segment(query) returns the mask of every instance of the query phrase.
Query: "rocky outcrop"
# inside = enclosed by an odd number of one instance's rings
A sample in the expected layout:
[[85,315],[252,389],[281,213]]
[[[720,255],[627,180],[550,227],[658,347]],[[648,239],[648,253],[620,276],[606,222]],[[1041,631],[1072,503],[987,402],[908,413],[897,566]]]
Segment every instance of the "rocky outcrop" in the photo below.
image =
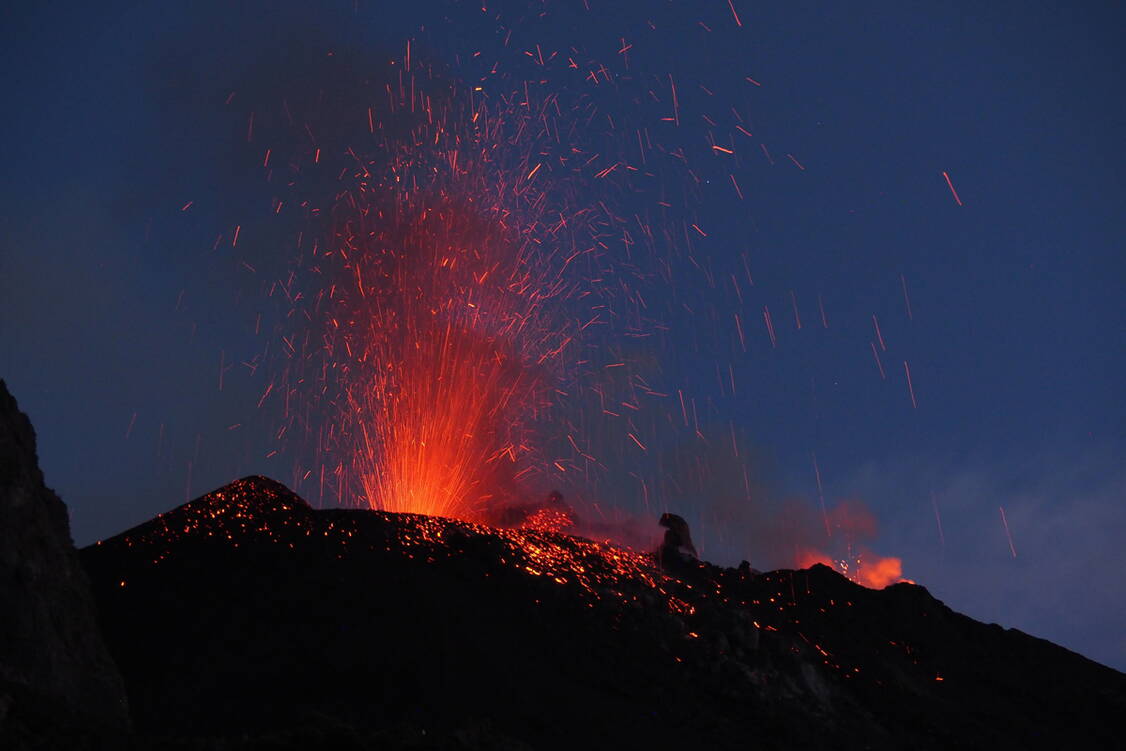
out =
[[37,460],[34,429],[0,379],[0,747],[32,731],[41,736],[38,728],[124,728],[129,721],[122,680],[103,642],[88,581],[71,539],[66,506],[46,485]]

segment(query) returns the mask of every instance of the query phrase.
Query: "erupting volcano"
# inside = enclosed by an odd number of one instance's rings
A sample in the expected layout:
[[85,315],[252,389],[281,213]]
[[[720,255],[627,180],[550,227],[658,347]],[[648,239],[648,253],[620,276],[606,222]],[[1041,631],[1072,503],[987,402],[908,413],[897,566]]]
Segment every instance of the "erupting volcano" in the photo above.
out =
[[[665,299],[679,295],[674,275],[682,264],[699,266],[690,239],[681,250],[668,201],[658,200],[661,213],[624,215],[627,204],[670,179],[693,179],[678,148],[663,145],[646,131],[636,155],[612,117],[597,128],[603,104],[589,92],[566,87],[573,66],[553,57],[538,63],[535,82],[487,69],[477,83],[466,83],[408,46],[406,55],[371,68],[333,54],[317,63],[332,86],[257,102],[248,117],[248,141],[272,143],[264,159],[265,175],[275,216],[289,216],[294,235],[274,248],[272,263],[294,250],[285,285],[272,281],[260,288],[268,298],[282,299],[284,314],[264,363],[269,379],[258,403],[282,407],[275,433],[294,459],[294,486],[312,489],[318,503],[450,517],[468,521],[562,529],[576,525],[576,514],[541,508],[534,499],[563,486],[591,533],[635,545],[651,541],[638,530],[656,503],[667,508],[693,483],[706,493],[713,467],[732,458],[740,467],[745,499],[723,522],[739,533],[770,513],[751,497],[770,494],[747,481],[753,458],[742,455],[733,423],[719,437],[702,425],[696,398],[683,388],[674,388],[648,351],[666,346],[666,334],[693,308],[671,309]],[[822,561],[873,587],[901,580],[901,562],[852,547],[876,538],[875,518],[855,503],[822,512],[824,527],[799,508],[787,524],[783,557],[790,565]],[[700,354],[672,354],[669,363],[685,358],[695,370]],[[730,364],[719,385],[738,390]],[[643,506],[621,502],[639,491]],[[650,456],[677,452],[672,462]]]
[[[1121,295],[1070,252],[1118,236],[1090,216],[1109,183],[1095,180],[1098,128],[1123,119],[1108,111],[1065,129],[1059,102],[1088,81],[1094,46],[1085,30],[1072,54],[1040,55],[1068,26],[1033,10],[1004,23],[959,10],[678,0],[502,0],[388,4],[376,0],[200,2],[59,14],[21,4],[8,62],[36,61],[9,82],[12,181],[0,250],[0,368],[41,431],[46,483],[32,426],[0,380],[0,748],[152,751],[709,749],[1108,748],[1121,743],[1126,676],[1068,648],[1121,668],[1122,473],[1106,342],[1082,337]],[[1021,87],[1057,77],[1047,108]],[[1054,169],[1043,143],[1075,151]],[[1022,22],[1029,54],[1010,54]]]

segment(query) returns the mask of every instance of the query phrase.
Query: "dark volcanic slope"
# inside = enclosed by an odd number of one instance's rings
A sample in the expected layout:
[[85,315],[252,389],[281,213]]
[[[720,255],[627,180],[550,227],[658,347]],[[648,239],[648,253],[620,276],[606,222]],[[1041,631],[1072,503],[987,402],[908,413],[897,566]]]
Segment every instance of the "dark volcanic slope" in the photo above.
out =
[[957,615],[918,586],[902,584],[880,591],[863,589],[825,567],[761,574],[700,564],[669,577],[656,570],[650,557],[553,533],[488,529],[449,520],[361,511],[315,511],[285,488],[265,478],[246,478],[81,553],[95,586],[105,633],[126,680],[136,725],[153,735],[253,737],[328,725],[363,747],[536,748],[799,748],[1110,747],[1118,743],[1126,704],[1126,676],[1040,639]]

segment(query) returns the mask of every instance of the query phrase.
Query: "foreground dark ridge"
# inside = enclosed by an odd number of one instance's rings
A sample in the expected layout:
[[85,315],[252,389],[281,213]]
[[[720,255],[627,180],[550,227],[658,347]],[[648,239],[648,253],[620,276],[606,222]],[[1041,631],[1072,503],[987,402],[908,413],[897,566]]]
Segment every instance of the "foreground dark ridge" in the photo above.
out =
[[75,745],[67,734],[95,736],[102,732],[112,735],[126,730],[129,718],[123,683],[98,630],[93,595],[71,538],[66,506],[46,484],[38,465],[35,431],[0,378],[0,749]]
[[859,587],[826,567],[761,574],[700,564],[668,576],[648,556],[560,534],[484,528],[447,519],[347,510],[316,511],[279,483],[253,476],[239,481],[81,552],[94,586],[106,640],[124,676],[136,726],[153,743],[206,748],[297,748],[324,742],[358,748],[857,748],[1111,747],[1118,742],[1126,699],[1126,676],[1051,643],[956,614],[919,586],[902,583],[878,592]]

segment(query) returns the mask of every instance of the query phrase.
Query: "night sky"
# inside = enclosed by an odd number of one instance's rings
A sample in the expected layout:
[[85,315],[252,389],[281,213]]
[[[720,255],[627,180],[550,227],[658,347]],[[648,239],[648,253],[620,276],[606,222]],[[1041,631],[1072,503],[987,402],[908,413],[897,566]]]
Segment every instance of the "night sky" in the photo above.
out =
[[[298,85],[327,51],[384,61],[401,57],[407,37],[456,76],[477,77],[485,59],[518,78],[536,45],[581,59],[616,61],[615,78],[590,95],[615,123],[642,123],[685,151],[685,169],[655,168],[652,189],[617,195],[617,212],[648,211],[658,194],[691,195],[691,208],[664,220],[679,227],[689,220],[707,232],[678,242],[673,280],[648,287],[657,336],[641,342],[604,337],[607,358],[628,360],[661,392],[695,397],[707,440],[660,427],[680,405],[657,406],[637,419],[649,447],[639,454],[609,428],[591,428],[607,464],[595,487],[565,489],[623,513],[643,514],[636,478],[645,477],[648,504],[688,517],[708,559],[764,567],[789,564],[769,542],[784,508],[864,507],[879,524],[862,542],[877,554],[902,557],[904,573],[960,612],[1047,638],[1121,670],[1126,668],[1126,456],[1124,257],[1124,58],[1119,39],[1126,13],[1110,4],[746,2],[585,2],[404,3],[326,2],[57,3],[3,10],[3,182],[0,189],[0,374],[36,426],[45,478],[68,504],[78,545],[109,536],[239,476],[258,472],[297,486],[294,450],[275,441],[270,404],[257,408],[270,366],[244,367],[264,345],[253,322],[273,314],[239,260],[274,256],[266,185],[249,164],[244,102]],[[680,89],[679,123],[660,122],[665,110],[634,95],[671,76]],[[729,127],[709,124],[735,107],[754,136],[728,142]],[[757,500],[734,513],[749,462]],[[551,84],[571,94],[594,83],[563,72]],[[239,225],[245,233],[237,249],[214,240]],[[698,459],[707,467],[688,484],[677,472]],[[736,293],[723,279],[730,273],[754,277]],[[770,310],[776,343],[763,320]]]

